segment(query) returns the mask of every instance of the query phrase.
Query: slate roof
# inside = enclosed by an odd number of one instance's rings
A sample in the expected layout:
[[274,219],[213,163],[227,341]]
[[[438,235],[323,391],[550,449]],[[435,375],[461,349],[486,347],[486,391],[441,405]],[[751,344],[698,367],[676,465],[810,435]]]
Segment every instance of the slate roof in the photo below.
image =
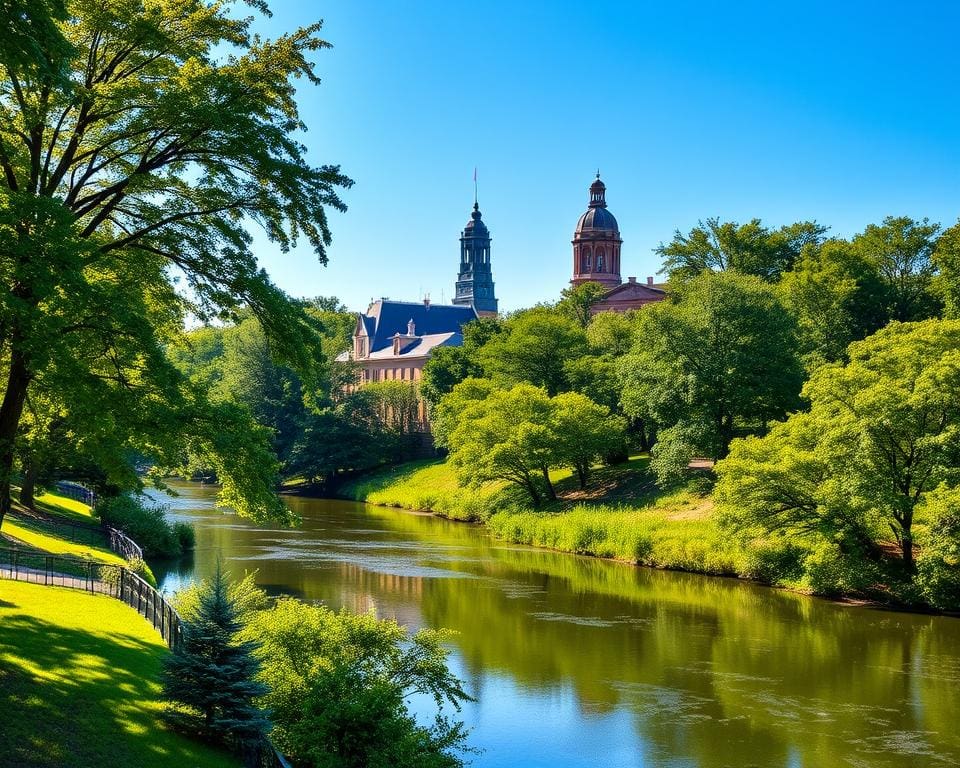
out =
[[614,216],[604,207],[592,207],[582,214],[575,228],[575,233],[579,233],[585,230],[601,230],[619,233],[618,224]]

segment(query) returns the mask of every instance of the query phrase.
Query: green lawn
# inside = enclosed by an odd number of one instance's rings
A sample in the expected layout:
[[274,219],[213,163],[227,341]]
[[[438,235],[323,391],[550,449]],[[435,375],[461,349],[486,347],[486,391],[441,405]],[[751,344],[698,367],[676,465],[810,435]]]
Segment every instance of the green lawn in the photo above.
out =
[[457,519],[482,521],[497,538],[559,550],[618,559],[646,565],[710,573],[748,575],[751,567],[748,557],[716,528],[711,499],[693,481],[689,487],[662,492],[653,481],[647,456],[635,456],[624,464],[594,468],[587,488],[581,490],[569,470],[551,472],[559,499],[534,510],[522,490],[502,484],[490,484],[480,489],[461,488],[452,467],[443,460],[411,462],[355,479],[341,487],[342,495],[370,503],[432,512]]
[[50,492],[45,492],[35,498],[38,510],[64,518],[69,521],[84,523],[99,523],[99,519],[88,504]]
[[4,518],[0,532],[28,546],[50,554],[80,557],[91,559],[104,564],[126,565],[126,560],[107,548],[84,543],[73,542],[61,537],[55,529],[46,529],[43,525],[32,520],[27,521],[15,520],[9,515]]
[[97,766],[148,768],[174,766],[178,768],[236,766],[240,763],[228,755],[165,729],[160,717],[158,673],[167,648],[152,627],[132,609],[112,598],[72,590],[0,580],[0,729],[0,764],[28,768],[86,768]]

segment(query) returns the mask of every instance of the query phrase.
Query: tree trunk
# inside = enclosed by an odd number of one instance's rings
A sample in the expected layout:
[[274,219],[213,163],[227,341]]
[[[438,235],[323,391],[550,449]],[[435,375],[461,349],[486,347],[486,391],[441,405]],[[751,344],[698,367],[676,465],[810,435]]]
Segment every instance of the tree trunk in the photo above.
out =
[[0,410],[0,525],[11,506],[10,489],[16,438],[25,402],[30,377],[27,368],[24,353],[14,345],[11,355],[7,387]]
[[585,489],[587,481],[587,472],[586,468],[582,465],[577,465],[576,470],[578,475],[579,485],[579,489]]
[[34,496],[37,477],[36,463],[31,461],[25,465],[19,498],[21,505],[32,510],[36,509]]
[[901,543],[903,564],[907,572],[913,574],[915,567],[913,553],[912,524],[912,520],[908,518],[902,525]]
[[540,506],[541,498],[535,484],[531,478],[527,477],[525,484],[527,490],[531,497],[533,505],[536,508]]
[[549,476],[549,469],[545,466],[541,468],[546,490],[547,496],[549,500],[554,501],[556,500],[556,493]]

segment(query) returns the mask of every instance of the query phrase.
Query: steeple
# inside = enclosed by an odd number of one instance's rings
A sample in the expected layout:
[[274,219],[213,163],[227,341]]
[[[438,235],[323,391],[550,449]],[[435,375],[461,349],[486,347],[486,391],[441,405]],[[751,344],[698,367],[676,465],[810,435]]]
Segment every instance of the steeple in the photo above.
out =
[[475,198],[473,210],[460,238],[461,252],[459,272],[455,290],[454,305],[473,305],[479,315],[496,315],[498,311],[498,303],[495,294],[490,257],[490,234],[482,219],[478,203]]

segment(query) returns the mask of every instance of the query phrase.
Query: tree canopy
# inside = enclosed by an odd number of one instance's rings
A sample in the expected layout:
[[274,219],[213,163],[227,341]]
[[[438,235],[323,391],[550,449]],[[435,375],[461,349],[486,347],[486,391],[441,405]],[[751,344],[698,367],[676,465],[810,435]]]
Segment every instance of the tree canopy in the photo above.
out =
[[290,301],[256,264],[249,228],[258,225],[284,251],[303,238],[322,262],[330,242],[327,209],[344,209],[336,190],[352,183],[334,166],[310,166],[295,133],[303,129],[294,98],[294,80],[318,82],[310,56],[326,46],[317,23],[271,40],[251,35],[251,18],[235,18],[231,2],[210,4],[197,0],[144,4],[131,0],[109,3],[73,0],[2,7],[4,30],[11,30],[10,44],[0,47],[0,276],[6,288],[0,300],[0,334],[7,384],[0,410],[0,517],[7,510],[15,443],[28,391],[40,377],[68,367],[74,379],[71,400],[90,399],[99,387],[125,407],[168,409],[153,415],[151,435],[216,454],[229,500],[247,497],[240,510],[271,515],[280,507],[263,501],[270,475],[236,456],[242,443],[255,455],[264,436],[229,413],[213,414],[203,392],[185,382],[163,358],[162,348],[189,312],[201,318],[224,317],[243,307],[256,315],[276,357],[306,370],[322,355],[317,326],[301,304]]

